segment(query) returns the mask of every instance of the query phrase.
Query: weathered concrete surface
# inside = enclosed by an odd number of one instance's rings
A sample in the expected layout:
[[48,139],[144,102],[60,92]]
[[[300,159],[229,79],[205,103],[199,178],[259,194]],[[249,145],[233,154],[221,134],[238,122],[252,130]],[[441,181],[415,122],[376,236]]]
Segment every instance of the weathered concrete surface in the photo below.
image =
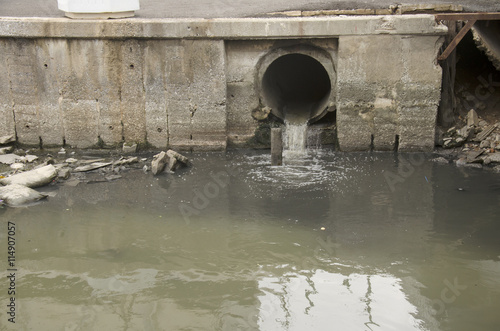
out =
[[[334,38],[327,39],[314,39],[292,40],[230,41],[226,41],[227,75],[227,90],[228,142],[233,146],[241,146],[253,136],[260,124],[251,115],[254,110],[264,109],[268,106],[263,94],[261,80],[268,65],[278,56],[290,53],[297,53],[306,54],[323,62],[324,66],[331,69],[332,91],[333,103],[335,98],[336,75],[335,71],[338,46],[338,39]],[[279,110],[273,109],[274,114]]]
[[434,137],[437,108],[440,98],[441,68],[434,59],[443,41],[439,36],[415,37],[383,36],[343,36],[339,38],[337,117],[338,140],[342,150],[366,150],[370,148],[373,139],[373,148],[377,150],[391,150],[395,148],[399,136],[399,151],[419,151],[432,150],[434,146]]
[[166,70],[166,78],[169,144],[172,148],[187,149],[191,148],[204,149],[224,149],[226,145],[226,87],[224,42],[220,40],[211,41],[207,40],[181,40],[172,42],[171,47],[167,48],[167,58],[172,59]]
[[[181,1],[173,0],[140,0],[141,9],[136,12],[136,16],[146,18],[172,18],[201,17],[208,18],[257,16],[272,12],[300,10],[306,10],[363,9],[367,8],[374,9],[384,9],[395,5],[398,1],[390,0],[357,0],[353,1],[337,0],[275,0],[271,1],[265,0],[185,0]],[[63,17],[63,12],[57,9],[57,1],[21,0],[14,1],[3,1],[0,7],[0,16],[31,17]],[[500,11],[500,2],[489,0],[433,0],[426,3],[439,4],[449,4],[462,5],[466,11]],[[413,0],[404,0],[404,5],[421,5],[421,1]]]
[[45,38],[83,38],[88,39],[159,38],[229,39],[233,39],[308,38],[331,37],[343,35],[371,35],[384,34],[407,35],[433,35],[446,33],[447,28],[436,24],[433,16],[424,14],[415,15],[328,17],[257,18],[239,19],[140,19],[136,18],[110,21],[104,20],[73,20],[61,18],[0,18],[0,36],[4,37]]
[[8,77],[9,67],[9,63],[5,60],[7,57],[9,52],[6,46],[7,42],[0,38],[0,60],[1,58],[0,64],[0,84],[0,136],[15,136],[15,126],[14,113],[12,110],[12,101],[10,89],[10,85],[5,82],[6,77]]
[[297,53],[309,55],[324,67],[330,78],[331,90],[324,105],[330,111],[337,109],[340,147],[345,150],[369,149],[373,135],[375,149],[393,149],[396,135],[400,137],[400,148],[407,150],[429,150],[434,138],[434,124],[440,89],[440,70],[435,61],[442,34],[447,32],[446,27],[437,24],[431,15],[390,16],[224,19],[207,20],[203,19],[128,19],[112,21],[77,21],[66,19],[0,18],[0,76],[9,78],[0,81],[0,135],[15,134],[20,143],[31,145],[68,145],[81,148],[120,144],[126,142],[181,149],[225,149],[228,143],[244,147],[260,124],[251,115],[257,107],[268,106],[261,87],[260,65],[275,54],[283,55]]
[[[2,50],[13,49],[12,53],[4,53],[5,63],[17,63],[0,73],[11,74],[10,80],[0,83],[0,89],[7,91],[2,108],[2,120],[1,135],[17,133],[19,143],[30,145],[63,145],[63,142],[73,147],[86,148],[101,144],[114,146],[122,141],[143,143],[147,142],[156,147],[172,146],[185,148],[206,146],[211,149],[225,149],[225,99],[224,50],[222,41],[159,40],[155,42],[135,39],[123,41],[116,40],[52,39],[0,39]],[[17,119],[14,124],[14,114]]]

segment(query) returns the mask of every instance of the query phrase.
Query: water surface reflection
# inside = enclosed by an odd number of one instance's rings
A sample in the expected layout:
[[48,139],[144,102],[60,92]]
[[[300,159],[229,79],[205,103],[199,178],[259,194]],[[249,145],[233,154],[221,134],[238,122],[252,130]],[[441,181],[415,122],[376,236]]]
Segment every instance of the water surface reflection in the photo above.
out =
[[[4,317],[0,322],[1,329],[34,330],[432,330],[498,330],[497,308],[500,304],[500,244],[497,238],[500,230],[500,183],[497,174],[422,162],[392,187],[388,184],[386,172],[399,173],[406,155],[319,153],[302,160],[298,159],[282,168],[269,167],[269,156],[264,153],[192,154],[194,167],[177,173],[154,177],[138,171],[129,173],[121,181],[49,188],[54,196],[44,203],[32,207],[0,210],[2,222],[11,221],[17,223],[18,285],[18,322],[13,329]],[[0,276],[6,277],[6,263],[2,259]],[[6,234],[1,231],[1,247],[6,247]],[[0,295],[1,302],[8,302],[4,290]]]

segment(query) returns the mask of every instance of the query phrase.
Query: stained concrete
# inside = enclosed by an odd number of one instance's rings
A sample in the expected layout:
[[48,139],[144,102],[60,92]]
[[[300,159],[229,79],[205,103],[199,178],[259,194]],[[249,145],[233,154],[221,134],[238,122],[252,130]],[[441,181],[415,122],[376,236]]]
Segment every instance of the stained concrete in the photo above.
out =
[[[124,142],[147,144],[159,148],[169,147],[183,149],[225,149],[227,145],[247,147],[261,125],[251,114],[260,107],[280,108],[262,91],[278,91],[262,88],[263,77],[270,65],[287,54],[301,54],[307,56],[324,68],[330,80],[331,88],[318,112],[336,112],[339,145],[342,150],[393,149],[398,138],[401,150],[428,150],[433,148],[435,121],[440,94],[441,70],[436,62],[437,52],[448,29],[436,23],[432,14],[398,16],[220,19],[128,19],[112,21],[78,21],[67,19],[29,18],[0,18],[0,77],[9,77],[0,81],[2,121],[0,135],[15,133],[19,143],[30,145],[68,145],[81,148],[118,145]],[[283,110],[272,109],[275,114]]]
[[325,105],[332,105],[330,111],[335,111],[336,60],[338,49],[338,42],[337,38],[319,39],[266,40],[252,41],[246,40],[226,41],[227,65],[227,90],[228,140],[231,145],[238,146],[244,146],[247,141],[252,138],[259,125],[250,115],[253,110],[270,107],[274,115],[284,121],[283,109],[277,109],[274,100],[266,100],[266,91],[263,85],[263,80],[269,66],[277,59],[288,54],[299,54],[308,56],[317,61],[329,72],[331,83],[331,93]]
[[[337,120],[338,138],[341,150],[366,150],[372,147],[376,150],[393,150],[399,143],[399,149],[407,151],[420,150],[431,150],[434,145],[434,132],[437,108],[440,98],[441,68],[430,54],[437,54],[442,41],[440,36],[416,37],[382,36],[343,36],[339,38],[338,89],[337,101],[338,99]],[[390,52],[386,51],[390,44]]]
[[[201,17],[208,18],[260,16],[272,12],[309,10],[307,11],[326,10],[379,9],[387,9],[398,2],[393,0],[353,0],[349,1],[341,0],[275,0],[271,1],[265,0],[185,0],[181,1],[173,0],[140,0],[141,9],[136,12],[137,17],[148,18],[196,18]],[[29,17],[61,17],[65,14],[57,8],[57,1],[22,0],[10,1],[4,0],[0,7],[0,16]],[[467,11],[500,11],[500,2],[489,0],[433,0],[426,3],[441,5],[461,5]],[[421,1],[413,0],[404,0],[404,6],[421,6]]]

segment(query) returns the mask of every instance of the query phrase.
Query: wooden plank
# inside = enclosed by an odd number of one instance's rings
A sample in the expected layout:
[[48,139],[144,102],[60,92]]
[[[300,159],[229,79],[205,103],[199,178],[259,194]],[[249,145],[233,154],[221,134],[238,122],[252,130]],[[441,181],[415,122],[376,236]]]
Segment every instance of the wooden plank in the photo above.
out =
[[434,15],[436,19],[437,20],[456,21],[479,20],[500,20],[500,12],[494,12],[490,13],[450,13],[436,14]]
[[467,22],[467,23],[460,31],[450,43],[443,53],[438,57],[438,60],[441,61],[447,59],[449,55],[453,52],[456,47],[466,34],[472,27],[475,23],[478,20],[472,19]]
[[483,140],[487,138],[496,128],[497,127],[496,124],[494,124],[489,126],[484,129],[478,134],[474,140],[478,142]]

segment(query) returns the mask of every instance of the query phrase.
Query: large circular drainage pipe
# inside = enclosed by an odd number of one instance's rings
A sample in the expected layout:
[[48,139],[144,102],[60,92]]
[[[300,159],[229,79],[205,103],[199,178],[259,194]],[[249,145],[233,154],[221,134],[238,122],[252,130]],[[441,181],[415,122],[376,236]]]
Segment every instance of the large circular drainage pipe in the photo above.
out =
[[262,78],[261,86],[264,102],[273,110],[273,114],[286,121],[293,122],[310,123],[320,118],[326,113],[332,92],[332,88],[331,77],[325,68],[319,61],[312,57],[304,54],[296,53],[282,55],[277,58],[267,67]]

